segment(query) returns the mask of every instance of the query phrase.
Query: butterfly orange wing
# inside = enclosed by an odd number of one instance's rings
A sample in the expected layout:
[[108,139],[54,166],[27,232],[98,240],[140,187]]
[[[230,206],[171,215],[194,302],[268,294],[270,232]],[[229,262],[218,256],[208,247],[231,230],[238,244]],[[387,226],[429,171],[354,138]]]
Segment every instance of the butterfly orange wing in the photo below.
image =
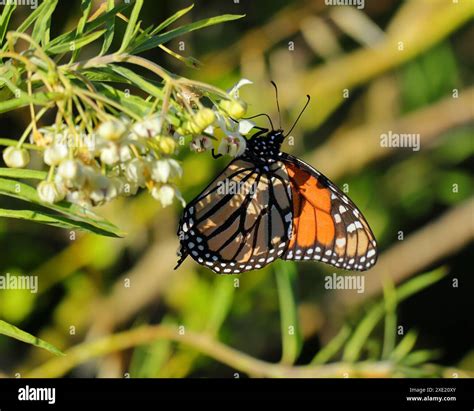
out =
[[318,260],[339,268],[362,271],[370,268],[376,263],[377,253],[375,238],[365,218],[351,200],[323,175],[301,160],[287,154],[283,154],[284,164],[288,173],[292,196],[293,214],[292,232],[287,249],[282,258],[289,260]]

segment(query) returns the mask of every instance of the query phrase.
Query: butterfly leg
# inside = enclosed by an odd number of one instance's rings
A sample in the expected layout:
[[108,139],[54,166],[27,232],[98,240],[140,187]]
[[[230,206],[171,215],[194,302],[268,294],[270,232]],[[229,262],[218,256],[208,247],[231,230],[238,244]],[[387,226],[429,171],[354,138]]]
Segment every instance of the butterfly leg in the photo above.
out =
[[176,266],[175,265],[174,270],[175,270],[182,264],[189,254],[187,250],[180,249],[182,250],[179,253],[178,251],[179,259]]
[[216,154],[214,148],[213,148],[211,152],[212,156],[214,159],[218,159],[218,158],[222,157],[222,154]]

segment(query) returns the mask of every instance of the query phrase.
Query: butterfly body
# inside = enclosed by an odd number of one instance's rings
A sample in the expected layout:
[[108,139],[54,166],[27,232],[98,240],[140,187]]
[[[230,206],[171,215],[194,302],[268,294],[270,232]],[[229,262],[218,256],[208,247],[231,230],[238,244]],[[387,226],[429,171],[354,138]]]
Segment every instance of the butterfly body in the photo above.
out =
[[[278,258],[290,260],[317,260],[343,269],[363,271],[373,266],[376,260],[376,242],[367,222],[355,205],[328,179],[303,161],[280,150],[285,137],[282,130],[274,130],[267,133],[263,129],[248,140],[244,153],[232,161],[223,172],[204,189],[185,209],[178,230],[181,246],[181,256],[178,266],[189,255],[196,261],[217,273],[240,273],[261,268]],[[228,188],[237,187],[237,191]]]

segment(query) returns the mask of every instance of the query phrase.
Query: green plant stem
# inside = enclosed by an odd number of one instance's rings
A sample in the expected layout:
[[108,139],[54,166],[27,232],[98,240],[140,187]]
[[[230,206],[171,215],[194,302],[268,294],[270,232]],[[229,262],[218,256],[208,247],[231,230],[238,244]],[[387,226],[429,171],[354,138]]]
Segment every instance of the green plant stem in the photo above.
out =
[[[18,144],[18,140],[10,139],[0,138],[0,146],[17,146]],[[34,144],[24,143],[22,143],[22,147],[23,147],[30,150],[43,151],[45,147],[40,147]]]
[[257,359],[223,344],[209,336],[188,331],[184,335],[180,335],[177,328],[163,325],[146,326],[105,337],[99,340],[80,344],[66,351],[64,357],[54,358],[24,375],[29,378],[52,378],[61,377],[78,365],[95,358],[119,351],[161,340],[169,340],[181,343],[198,350],[204,354],[241,372],[258,377],[280,377],[303,378],[343,377],[387,377],[391,375],[394,365],[390,362],[368,362],[353,364],[341,362],[318,366],[292,366],[270,363]]

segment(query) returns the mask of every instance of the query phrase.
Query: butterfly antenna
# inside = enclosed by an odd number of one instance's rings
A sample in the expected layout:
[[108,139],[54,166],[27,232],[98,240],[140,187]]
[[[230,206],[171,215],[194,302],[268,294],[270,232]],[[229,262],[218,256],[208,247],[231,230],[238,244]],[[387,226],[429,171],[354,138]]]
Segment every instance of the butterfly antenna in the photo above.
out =
[[243,119],[252,119],[260,116],[264,116],[268,119],[271,126],[272,130],[274,130],[274,127],[271,119],[269,115],[265,113],[261,113],[250,117],[243,117]]
[[271,81],[271,83],[275,89],[275,93],[277,109],[278,110],[279,122],[279,128],[281,131],[281,115],[279,102],[278,91],[276,83],[273,81]]
[[304,106],[294,123],[290,129],[285,136],[286,137],[289,135],[294,128],[298,122],[303,113],[307,107],[311,99],[309,95],[307,95],[307,101]]

